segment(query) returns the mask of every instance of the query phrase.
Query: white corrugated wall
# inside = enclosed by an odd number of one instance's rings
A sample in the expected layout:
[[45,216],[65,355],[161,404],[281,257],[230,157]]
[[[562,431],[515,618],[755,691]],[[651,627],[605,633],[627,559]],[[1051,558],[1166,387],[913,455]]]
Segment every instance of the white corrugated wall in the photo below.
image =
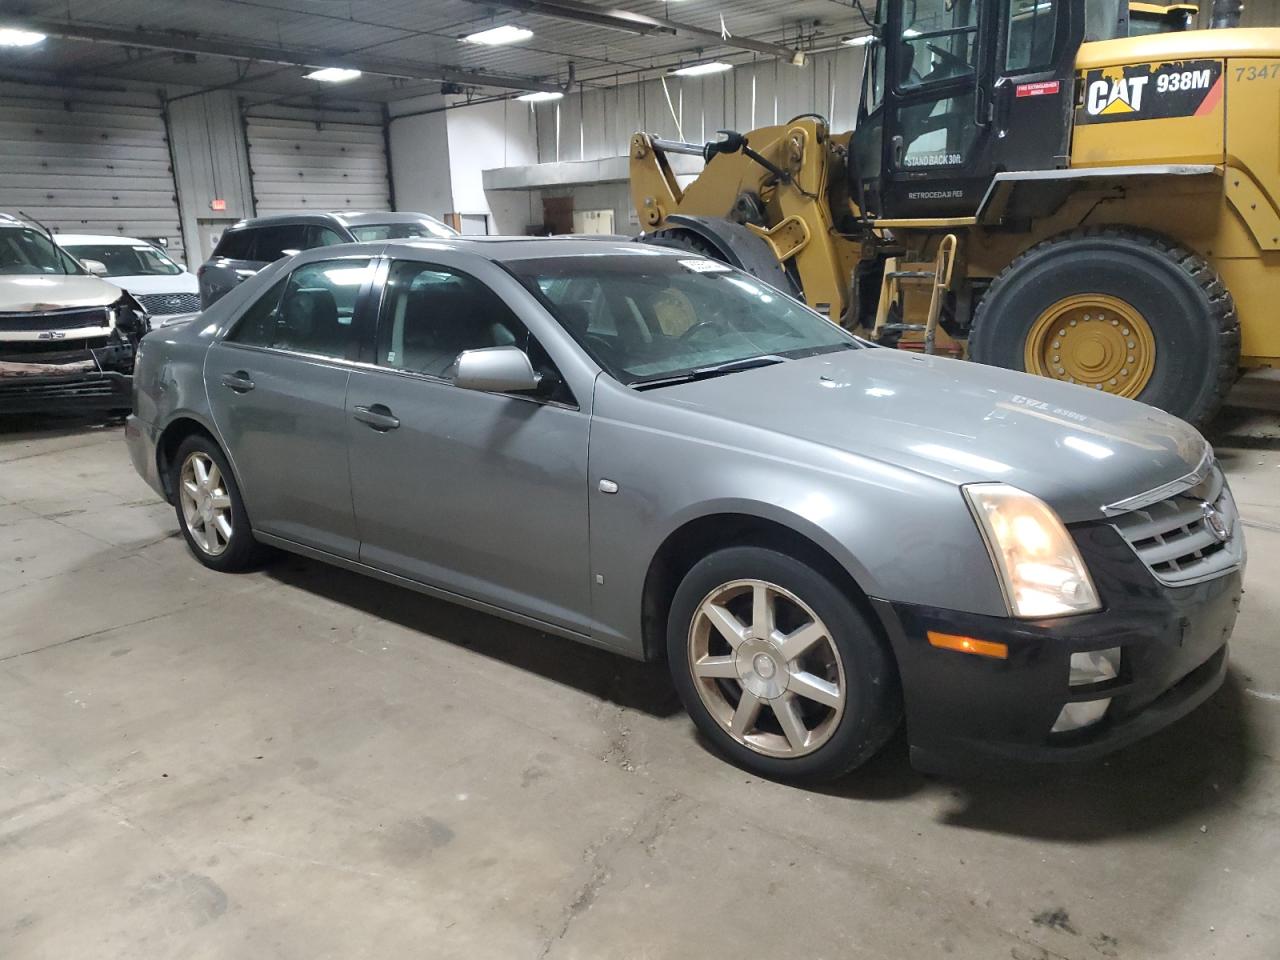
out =
[[0,211],[24,211],[56,232],[109,234],[164,240],[175,259],[184,257],[179,215],[168,141],[159,95],[143,92],[68,90],[0,82]]
[[389,210],[391,205],[383,121],[379,112],[371,110],[340,114],[287,109],[252,109],[244,116],[256,216],[302,211]]

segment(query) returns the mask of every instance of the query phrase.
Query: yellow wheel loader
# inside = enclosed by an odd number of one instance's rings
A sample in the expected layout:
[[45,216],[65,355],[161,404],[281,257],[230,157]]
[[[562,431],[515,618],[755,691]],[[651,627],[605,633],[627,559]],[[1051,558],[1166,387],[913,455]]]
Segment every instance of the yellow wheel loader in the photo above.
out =
[[[635,134],[631,144],[631,190],[648,241],[693,249],[732,263],[804,298],[811,306],[885,344],[970,358],[1140,399],[1201,425],[1212,416],[1242,367],[1276,365],[1280,346],[1280,29],[1220,29],[1128,36],[1128,8],[1109,0],[880,0],[866,57],[856,128],[837,134],[815,115],[698,145]],[[670,153],[695,153],[706,161],[702,173],[682,188],[668,160]]]

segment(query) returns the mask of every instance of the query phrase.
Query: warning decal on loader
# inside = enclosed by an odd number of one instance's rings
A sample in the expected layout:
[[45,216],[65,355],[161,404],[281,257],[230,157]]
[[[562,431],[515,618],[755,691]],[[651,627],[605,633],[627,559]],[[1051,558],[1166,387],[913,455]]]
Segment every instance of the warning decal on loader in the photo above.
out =
[[1080,99],[1076,106],[1076,124],[1084,124],[1195,116],[1208,113],[1222,100],[1222,64],[1221,60],[1194,60],[1095,69],[1086,72],[1078,89]]

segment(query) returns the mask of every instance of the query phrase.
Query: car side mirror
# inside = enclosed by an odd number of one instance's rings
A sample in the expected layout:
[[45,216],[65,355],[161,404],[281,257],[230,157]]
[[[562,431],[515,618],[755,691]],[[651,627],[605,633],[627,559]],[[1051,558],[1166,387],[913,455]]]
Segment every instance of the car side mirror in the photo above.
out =
[[80,262],[85,269],[92,275],[98,277],[106,277],[108,274],[107,266],[101,261],[90,259],[82,259]]
[[500,346],[462,351],[457,358],[454,384],[460,388],[487,392],[518,393],[537,391],[541,382],[541,376],[535,372],[526,353],[516,346]]

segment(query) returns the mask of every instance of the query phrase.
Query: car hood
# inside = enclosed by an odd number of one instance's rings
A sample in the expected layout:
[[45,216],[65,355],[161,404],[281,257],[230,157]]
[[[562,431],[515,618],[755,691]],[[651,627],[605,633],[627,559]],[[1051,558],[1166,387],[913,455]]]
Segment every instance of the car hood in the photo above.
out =
[[198,281],[194,274],[186,272],[180,274],[168,275],[125,275],[112,277],[110,281],[135,295],[198,293]]
[[85,275],[39,275],[24,274],[10,276],[0,275],[0,312],[42,312],[54,310],[111,305],[120,299],[122,291],[119,287],[97,277]]
[[1186,476],[1201,464],[1208,445],[1193,427],[1150,406],[1077,386],[974,363],[884,349],[862,349],[822,355],[650,391],[652,399],[867,457],[956,484],[986,481],[1006,482],[1046,500],[1066,522],[1098,518],[1104,505],[1130,498]]

